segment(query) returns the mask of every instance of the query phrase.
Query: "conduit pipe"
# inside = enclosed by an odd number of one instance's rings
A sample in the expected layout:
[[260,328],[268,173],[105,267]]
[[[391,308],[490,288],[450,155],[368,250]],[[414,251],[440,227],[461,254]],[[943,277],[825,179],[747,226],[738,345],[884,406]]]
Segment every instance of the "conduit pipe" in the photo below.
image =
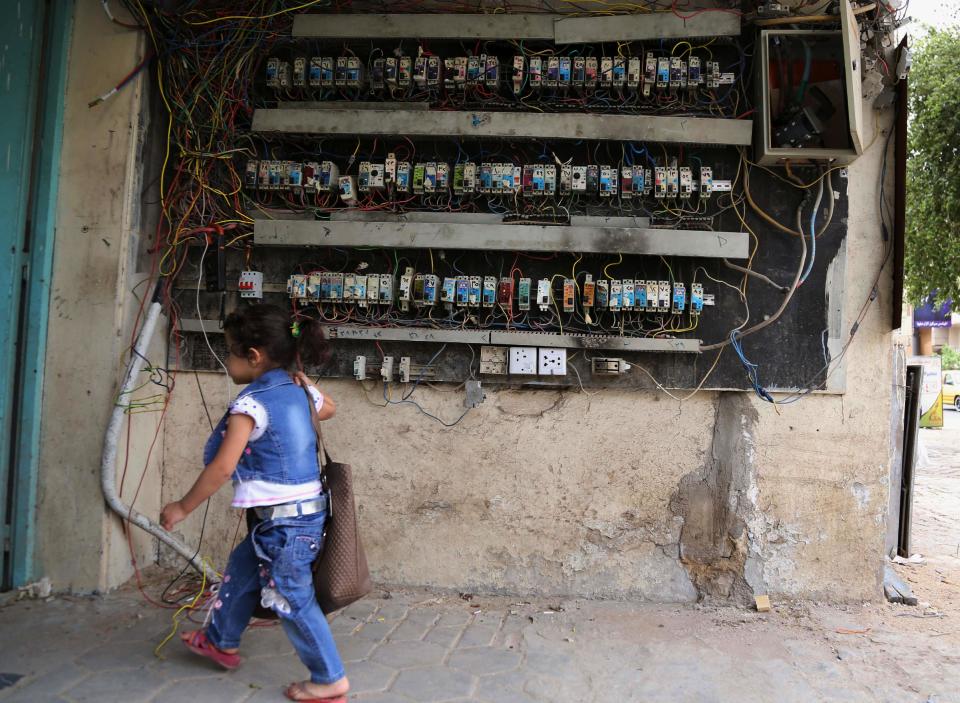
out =
[[146,350],[152,338],[162,307],[160,302],[161,286],[158,282],[144,323],[137,337],[130,360],[106,430],[101,463],[101,486],[104,497],[109,507],[123,519],[154,536],[187,560],[194,569],[204,574],[210,583],[219,581],[219,576],[198,557],[199,550],[192,549],[152,520],[123,502],[116,490],[116,461],[118,444],[124,416],[124,407],[120,400],[132,392],[144,363]]

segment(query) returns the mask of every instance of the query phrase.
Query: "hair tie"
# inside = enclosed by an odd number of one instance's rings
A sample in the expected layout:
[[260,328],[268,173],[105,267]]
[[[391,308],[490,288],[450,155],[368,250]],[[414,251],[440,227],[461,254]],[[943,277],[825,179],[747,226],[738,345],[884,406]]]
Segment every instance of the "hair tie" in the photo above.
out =
[[301,332],[300,327],[298,321],[294,321],[290,327],[292,336],[295,338],[299,338]]

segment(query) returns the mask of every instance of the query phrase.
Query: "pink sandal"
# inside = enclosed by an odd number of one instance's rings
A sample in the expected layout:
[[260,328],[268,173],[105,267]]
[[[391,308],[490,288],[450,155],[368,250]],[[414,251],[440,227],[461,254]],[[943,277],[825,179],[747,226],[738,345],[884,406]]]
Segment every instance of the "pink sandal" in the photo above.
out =
[[295,697],[294,690],[306,693],[299,683],[292,683],[285,689],[284,694],[289,700],[299,703],[347,703],[348,700],[346,696],[340,696],[320,698],[299,698]]
[[239,667],[241,660],[239,654],[224,652],[213,645],[207,638],[205,632],[201,630],[197,630],[189,633],[184,633],[182,640],[185,646],[192,652],[200,656],[210,659],[223,668],[229,670],[233,670]]

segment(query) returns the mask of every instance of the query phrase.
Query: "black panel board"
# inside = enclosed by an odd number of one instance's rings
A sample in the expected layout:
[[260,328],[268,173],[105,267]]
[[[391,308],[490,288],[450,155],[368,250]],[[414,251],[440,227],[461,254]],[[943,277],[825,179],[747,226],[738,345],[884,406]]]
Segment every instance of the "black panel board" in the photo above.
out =
[[[815,261],[809,276],[777,322],[742,342],[747,358],[759,364],[760,381],[769,388],[791,389],[822,381],[822,369],[829,358],[825,348],[828,298],[826,288],[827,267],[835,258],[847,233],[846,179],[844,173],[832,173],[832,188],[839,192],[830,226],[817,240]],[[731,329],[742,322],[744,311],[737,292],[704,276],[739,285],[740,276],[717,260],[679,259],[668,262],[679,280],[689,283],[696,268],[707,293],[716,295],[716,306],[705,310],[696,332],[679,336],[699,338],[707,345],[727,339]],[[251,267],[264,272],[266,283],[283,283],[290,274],[321,266],[337,270],[356,261],[350,251],[320,247],[295,249],[253,246]],[[766,224],[748,208],[746,218],[759,243],[752,267],[785,286],[791,283],[801,257],[800,238],[781,232]],[[616,354],[649,370],[667,388],[694,388],[714,361],[716,351],[702,354],[626,353]],[[757,203],[780,222],[795,224],[797,205],[817,188],[799,190],[758,169],[752,170],[751,191]],[[460,271],[494,274],[510,267],[516,255],[508,252],[434,252],[434,267],[442,277],[455,264]],[[459,382],[477,373],[480,347],[449,344],[436,362],[433,380]],[[382,354],[372,342],[337,341],[330,365],[316,371],[328,376],[352,376],[354,356],[362,354],[375,366]],[[704,387],[746,389],[751,387],[738,357],[728,347]],[[784,294],[753,278],[747,286],[751,325],[774,313]],[[592,377],[582,352],[573,359],[584,385],[648,389],[654,383],[638,370],[621,377]],[[666,264],[655,257],[630,257],[609,269],[610,276],[666,277]],[[201,248],[195,248],[184,267],[176,297],[185,317],[194,317],[196,274]],[[517,259],[526,276],[536,277],[553,272],[568,275],[575,256],[559,253],[557,260],[543,261],[521,255]],[[201,336],[188,333],[182,343],[182,361],[187,368],[217,369]],[[215,321],[222,312],[247,303],[236,292],[208,293],[201,288],[200,299],[205,318]],[[382,342],[380,346],[384,354],[412,357],[414,363],[427,363],[439,346],[421,343]],[[566,378],[484,377],[485,382],[533,386],[577,386],[577,376],[571,371]],[[586,256],[578,263],[577,271],[589,271],[599,278],[604,265],[617,262],[617,256]],[[360,253],[372,271],[383,271],[393,250],[368,250]],[[399,251],[395,263],[403,257],[421,272],[428,265],[430,253],[423,251]],[[235,283],[243,263],[243,252],[228,251],[227,280]],[[794,174],[809,183],[819,175],[813,168],[794,167]],[[267,293],[264,300],[288,307],[291,303],[284,293]],[[817,218],[818,229],[828,214],[828,197],[825,191]],[[804,225],[809,233],[809,202]]]

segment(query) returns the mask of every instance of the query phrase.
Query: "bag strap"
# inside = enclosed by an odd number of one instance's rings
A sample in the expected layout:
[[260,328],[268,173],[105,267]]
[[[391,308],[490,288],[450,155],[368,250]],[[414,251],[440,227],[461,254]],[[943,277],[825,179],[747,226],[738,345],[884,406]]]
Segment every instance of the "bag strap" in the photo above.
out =
[[321,480],[326,488],[326,482],[325,469],[331,460],[327,451],[323,438],[320,419],[312,395],[309,391],[308,387],[303,387],[310,412],[312,424],[316,435],[318,462],[320,469]]

